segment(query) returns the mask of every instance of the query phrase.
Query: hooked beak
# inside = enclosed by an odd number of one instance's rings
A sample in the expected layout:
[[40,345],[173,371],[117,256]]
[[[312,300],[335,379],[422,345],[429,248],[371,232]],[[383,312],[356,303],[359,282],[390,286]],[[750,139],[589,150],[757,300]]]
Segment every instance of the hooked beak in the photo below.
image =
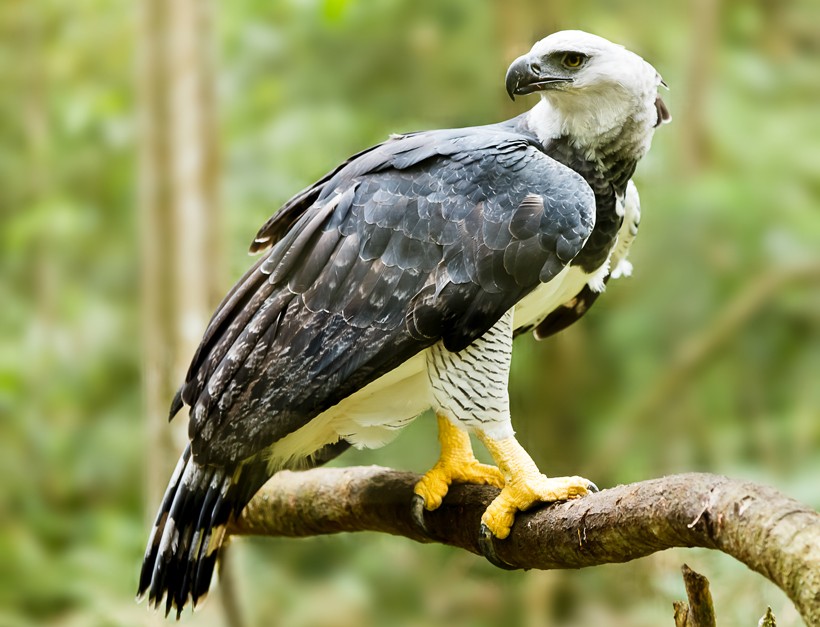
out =
[[507,71],[505,82],[507,93],[513,101],[516,95],[524,95],[552,88],[555,86],[573,82],[571,78],[565,77],[551,76],[544,74],[540,62],[529,55],[523,55],[514,61]]

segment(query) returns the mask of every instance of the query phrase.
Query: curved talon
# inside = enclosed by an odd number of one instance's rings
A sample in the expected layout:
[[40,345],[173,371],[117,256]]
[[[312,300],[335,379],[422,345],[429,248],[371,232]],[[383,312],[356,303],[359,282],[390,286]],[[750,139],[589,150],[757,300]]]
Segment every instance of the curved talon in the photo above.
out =
[[414,487],[415,496],[412,505],[412,516],[418,527],[427,535],[428,531],[424,519],[425,510],[432,511],[439,508],[452,483],[470,483],[491,485],[502,489],[505,484],[505,477],[497,467],[479,463],[474,456],[469,435],[466,431],[458,427],[447,417],[438,414],[439,439],[441,444],[441,453],[439,459],[433,467],[421,477]]
[[588,491],[594,493],[600,492],[600,490],[596,484],[594,482],[587,480],[587,486],[586,486]]
[[482,522],[479,530],[478,545],[482,554],[490,563],[499,568],[506,570],[518,570],[519,568],[512,565],[499,558],[495,550],[494,543],[494,537],[488,526]]
[[425,504],[425,500],[420,494],[414,494],[411,503],[411,515],[413,520],[424,535],[429,537],[429,531],[424,520]]
[[555,477],[549,478],[535,471],[512,480],[503,488],[501,492],[490,504],[482,517],[482,522],[487,525],[497,539],[505,539],[509,534],[518,511],[526,511],[538,503],[550,503],[569,500],[581,497],[589,493],[592,487],[597,488],[592,482],[581,477]]

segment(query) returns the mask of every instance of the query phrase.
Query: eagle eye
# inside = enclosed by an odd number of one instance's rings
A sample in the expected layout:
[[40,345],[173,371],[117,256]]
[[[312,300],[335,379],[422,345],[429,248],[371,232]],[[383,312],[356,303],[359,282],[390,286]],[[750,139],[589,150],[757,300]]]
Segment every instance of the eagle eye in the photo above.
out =
[[581,53],[573,52],[568,52],[563,55],[561,62],[563,66],[569,69],[576,69],[582,66],[585,61],[586,61],[587,57]]

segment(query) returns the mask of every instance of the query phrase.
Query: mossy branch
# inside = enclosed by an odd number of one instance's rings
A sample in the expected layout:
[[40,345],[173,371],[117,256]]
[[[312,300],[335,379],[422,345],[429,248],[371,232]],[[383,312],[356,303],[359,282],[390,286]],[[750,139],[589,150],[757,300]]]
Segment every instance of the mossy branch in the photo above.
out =
[[[703,547],[726,552],[772,581],[789,596],[808,625],[820,625],[820,514],[769,487],[709,474],[681,474],[608,489],[574,501],[553,504],[518,516],[510,538],[495,543],[498,558],[517,567],[543,569],[577,568],[628,561],[673,547]],[[355,467],[340,469],[321,468],[303,472],[280,472],[257,494],[231,530],[232,534],[300,537],[353,531],[380,531],[422,542],[439,542],[478,553],[479,518],[498,490],[486,486],[454,485],[440,509],[426,514],[427,535],[416,526],[411,515],[411,498],[418,475],[375,467]]]

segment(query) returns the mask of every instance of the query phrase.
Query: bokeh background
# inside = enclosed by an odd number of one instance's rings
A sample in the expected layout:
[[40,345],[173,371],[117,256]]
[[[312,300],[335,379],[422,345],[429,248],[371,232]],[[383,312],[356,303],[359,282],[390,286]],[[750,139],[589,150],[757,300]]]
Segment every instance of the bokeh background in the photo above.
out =
[[[537,2],[532,0],[244,0],[220,3],[176,2],[181,11],[205,12],[205,18],[169,38],[182,46],[193,31],[200,39],[199,127],[186,125],[184,115],[153,126],[150,117],[169,113],[151,100],[163,87],[149,66],[163,50],[145,10],[157,0],[4,0],[0,5],[0,329],[0,625],[147,625],[161,622],[132,599],[146,532],[185,425],[168,428],[154,406],[167,404],[178,372],[214,303],[251,262],[244,252],[257,228],[284,200],[353,152],[402,130],[489,123],[520,112],[534,100],[508,101],[502,85],[506,64],[551,30],[580,27],[626,45],[656,65],[672,89],[663,95],[675,120],[661,129],[636,175],[644,211],[632,278],[614,282],[589,315],[568,331],[543,343],[518,339],[512,377],[513,418],[521,440],[547,474],[583,474],[603,487],[682,471],[710,471],[768,483],[820,509],[820,4],[814,0],[694,0]],[[727,557],[703,551],[671,551],[632,563],[571,572],[502,573],[471,554],[370,533],[303,540],[244,540],[233,544],[228,590],[244,624],[296,626],[422,625],[671,626],[671,602],[685,597],[678,568],[685,561],[711,579],[719,619],[728,625],[753,625],[771,604],[781,626],[801,624],[787,598],[761,577]],[[425,415],[384,450],[346,453],[338,464],[373,463],[423,472],[436,458],[434,421]],[[187,219],[163,220],[177,201],[156,191],[169,176],[167,156],[175,141],[211,157]],[[204,212],[215,236],[182,278],[164,265],[202,225]],[[216,592],[202,612],[182,617],[185,625],[240,625]],[[186,303],[198,308],[171,344],[174,316],[186,315]],[[184,296],[206,281],[206,308]],[[166,91],[184,83],[185,68],[164,77]],[[155,299],[183,293],[158,315]]]

